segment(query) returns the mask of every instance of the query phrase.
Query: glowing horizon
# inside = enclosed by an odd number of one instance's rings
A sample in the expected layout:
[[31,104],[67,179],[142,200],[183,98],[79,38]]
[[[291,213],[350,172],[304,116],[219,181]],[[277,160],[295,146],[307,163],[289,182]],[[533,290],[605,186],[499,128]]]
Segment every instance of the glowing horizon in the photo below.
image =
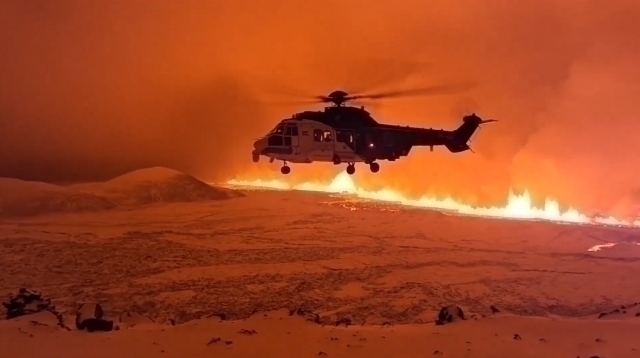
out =
[[368,190],[358,187],[350,175],[345,172],[340,172],[328,185],[316,182],[306,182],[294,185],[278,179],[268,180],[257,179],[253,180],[244,180],[232,179],[227,181],[226,185],[275,190],[289,190],[334,193],[347,193],[363,199],[394,203],[405,206],[452,211],[464,215],[498,218],[515,219],[532,219],[581,224],[591,224],[610,225],[640,228],[640,218],[633,221],[619,219],[612,216],[606,217],[590,217],[571,207],[565,211],[561,211],[559,203],[551,198],[546,198],[544,208],[537,208],[532,203],[528,189],[521,195],[509,192],[507,204],[502,207],[476,207],[456,201],[450,197],[440,199],[429,197],[425,195],[418,199],[410,199],[398,191],[390,188],[379,190]]

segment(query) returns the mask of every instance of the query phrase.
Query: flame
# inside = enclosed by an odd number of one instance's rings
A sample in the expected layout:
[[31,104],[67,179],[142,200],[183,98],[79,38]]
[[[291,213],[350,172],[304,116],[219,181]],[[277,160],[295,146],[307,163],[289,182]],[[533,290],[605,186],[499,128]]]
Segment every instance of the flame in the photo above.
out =
[[570,223],[610,225],[630,227],[640,227],[640,219],[633,221],[622,220],[612,217],[589,217],[572,208],[562,212],[558,202],[549,198],[545,200],[544,208],[537,208],[532,205],[530,194],[527,190],[521,195],[509,192],[508,203],[503,207],[474,207],[457,201],[449,197],[442,199],[433,198],[424,196],[418,199],[411,199],[392,189],[385,189],[377,191],[369,191],[358,187],[346,172],[342,172],[328,185],[319,183],[307,182],[296,185],[291,185],[281,180],[239,180],[235,179],[229,180],[227,184],[233,186],[251,187],[267,189],[309,191],[331,193],[344,193],[351,194],[363,199],[397,203],[401,205],[451,211],[464,215],[514,219],[535,219]]

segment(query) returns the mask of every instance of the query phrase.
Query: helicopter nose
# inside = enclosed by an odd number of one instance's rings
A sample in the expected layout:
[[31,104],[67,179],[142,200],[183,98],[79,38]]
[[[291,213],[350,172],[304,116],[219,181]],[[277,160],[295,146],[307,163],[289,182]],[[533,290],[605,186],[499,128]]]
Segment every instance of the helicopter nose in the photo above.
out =
[[253,145],[255,150],[258,151],[265,148],[266,146],[266,140],[263,138],[256,140]]

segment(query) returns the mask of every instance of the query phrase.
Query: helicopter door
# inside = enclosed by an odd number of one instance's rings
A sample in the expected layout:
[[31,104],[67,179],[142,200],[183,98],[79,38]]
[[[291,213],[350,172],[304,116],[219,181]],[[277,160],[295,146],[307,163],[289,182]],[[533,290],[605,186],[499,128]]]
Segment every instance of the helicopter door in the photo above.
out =
[[286,128],[285,134],[284,141],[285,146],[292,147],[294,151],[294,153],[297,153],[297,148],[299,145],[298,131],[298,127],[294,124],[295,125],[288,125]]
[[356,156],[356,148],[355,135],[352,130],[336,130],[335,153],[341,160],[346,161],[354,161]]
[[312,134],[313,132],[312,159],[314,161],[331,161],[334,156],[335,148],[334,141],[335,143],[333,132],[331,129],[324,129],[314,128]]

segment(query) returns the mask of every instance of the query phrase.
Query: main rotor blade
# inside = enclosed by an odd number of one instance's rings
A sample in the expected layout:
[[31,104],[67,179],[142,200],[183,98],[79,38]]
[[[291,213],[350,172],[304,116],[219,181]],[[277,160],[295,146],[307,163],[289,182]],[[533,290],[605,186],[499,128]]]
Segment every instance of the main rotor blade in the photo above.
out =
[[271,101],[266,101],[266,104],[271,105],[308,105],[326,102],[321,100],[316,99],[314,100],[291,100],[279,101],[275,101],[269,100]]
[[422,96],[443,95],[461,93],[469,90],[476,86],[474,82],[465,82],[457,84],[438,85],[413,89],[381,92],[372,94],[358,95],[352,96],[352,99],[370,99],[393,98],[399,97]]

